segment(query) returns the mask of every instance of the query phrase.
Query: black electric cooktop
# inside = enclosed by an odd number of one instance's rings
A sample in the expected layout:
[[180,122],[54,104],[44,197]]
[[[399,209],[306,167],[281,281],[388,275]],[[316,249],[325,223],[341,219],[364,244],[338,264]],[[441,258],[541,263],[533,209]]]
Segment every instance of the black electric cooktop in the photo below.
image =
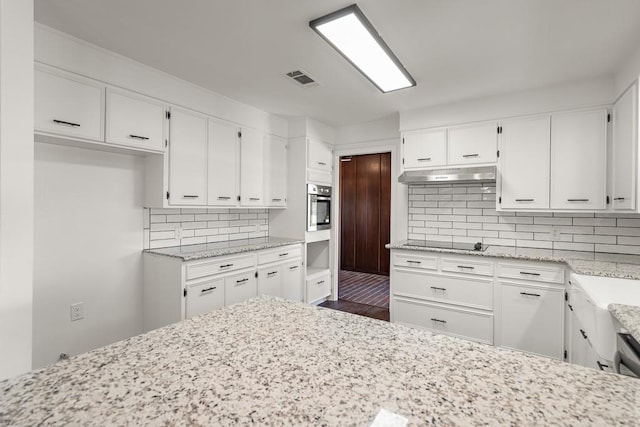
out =
[[407,246],[411,246],[428,248],[451,249],[473,251],[484,252],[488,247],[488,245],[485,245],[480,242],[473,243],[451,242],[447,242],[424,240],[408,240],[406,244]]

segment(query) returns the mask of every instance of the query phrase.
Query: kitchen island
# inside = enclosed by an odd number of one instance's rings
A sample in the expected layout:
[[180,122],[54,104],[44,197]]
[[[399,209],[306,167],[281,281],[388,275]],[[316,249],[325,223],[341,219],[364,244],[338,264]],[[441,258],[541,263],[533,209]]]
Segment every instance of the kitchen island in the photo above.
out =
[[640,380],[588,369],[549,359],[475,343],[345,313],[264,296],[237,304],[104,347],[0,383],[0,424],[110,425],[185,424],[201,425],[258,424],[299,425],[365,425],[371,423],[382,407],[408,418],[411,425],[515,424],[520,425],[635,425],[640,417]]

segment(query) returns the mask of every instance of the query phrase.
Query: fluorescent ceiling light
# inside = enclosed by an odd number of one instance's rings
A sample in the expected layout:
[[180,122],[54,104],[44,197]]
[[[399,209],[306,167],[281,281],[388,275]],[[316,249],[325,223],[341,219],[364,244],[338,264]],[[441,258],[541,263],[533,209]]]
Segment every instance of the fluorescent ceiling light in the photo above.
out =
[[388,92],[417,85],[415,81],[386,44],[355,3],[345,8],[309,22],[310,27],[314,30],[340,53],[382,92]]

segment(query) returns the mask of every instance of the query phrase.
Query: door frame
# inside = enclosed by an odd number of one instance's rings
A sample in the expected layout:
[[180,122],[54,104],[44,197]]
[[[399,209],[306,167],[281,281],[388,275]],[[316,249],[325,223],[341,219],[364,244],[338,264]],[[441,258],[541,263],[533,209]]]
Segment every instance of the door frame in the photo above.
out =
[[406,239],[407,234],[408,210],[408,186],[397,183],[400,169],[400,151],[401,137],[396,138],[347,145],[343,147],[334,145],[333,158],[335,167],[334,171],[332,195],[332,216],[335,220],[331,222],[336,225],[331,229],[331,236],[334,243],[331,247],[333,251],[330,255],[334,273],[332,279],[331,294],[328,299],[334,301],[338,299],[338,283],[340,260],[341,211],[340,202],[340,157],[372,154],[391,153],[391,199],[390,222],[390,238],[392,242],[401,239]]

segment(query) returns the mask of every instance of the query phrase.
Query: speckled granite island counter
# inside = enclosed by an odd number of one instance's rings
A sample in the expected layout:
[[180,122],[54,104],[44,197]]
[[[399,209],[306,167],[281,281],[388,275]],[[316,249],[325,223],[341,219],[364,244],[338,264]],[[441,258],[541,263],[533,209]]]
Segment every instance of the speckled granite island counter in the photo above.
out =
[[408,241],[404,240],[385,245],[387,249],[396,249],[442,253],[523,260],[565,263],[573,271],[577,274],[640,280],[640,257],[618,254],[571,251],[530,248],[499,246],[489,245],[485,251],[479,251],[424,247],[407,245]]
[[295,244],[305,243],[303,239],[296,239],[277,237],[268,237],[264,238],[259,238],[236,240],[222,242],[153,249],[146,250],[143,252],[154,254],[178,258],[184,261],[191,261],[201,259],[228,255],[255,251],[279,247]]
[[412,425],[636,425],[640,416],[640,380],[587,369],[552,360],[448,337],[332,310],[267,297],[255,299],[147,333],[0,383],[0,424],[33,425],[225,425],[236,424],[317,425],[368,425],[382,407],[407,417]]
[[640,342],[640,306],[627,305],[623,304],[610,304],[608,307],[610,312],[631,335],[636,341]]

